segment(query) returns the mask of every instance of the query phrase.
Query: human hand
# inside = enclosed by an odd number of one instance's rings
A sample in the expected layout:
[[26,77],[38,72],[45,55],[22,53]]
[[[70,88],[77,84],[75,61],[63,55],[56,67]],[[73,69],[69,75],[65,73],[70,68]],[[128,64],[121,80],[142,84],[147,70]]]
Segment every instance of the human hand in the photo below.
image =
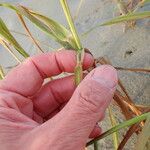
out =
[[[95,124],[103,118],[105,110],[108,106],[113,96],[117,82],[117,73],[113,67],[106,65],[98,67],[89,73],[84,79],[79,86],[75,90],[74,77],[70,76],[48,82],[44,86],[43,83],[44,79],[50,77],[60,74],[62,72],[73,72],[76,62],[75,51],[62,50],[57,52],[43,54],[29,58],[10,72],[0,83],[0,149],[3,150],[51,150],[81,150],[85,147],[88,137],[96,137],[101,133],[101,129]],[[93,59],[90,54],[86,54],[83,65],[85,70],[93,64]]]

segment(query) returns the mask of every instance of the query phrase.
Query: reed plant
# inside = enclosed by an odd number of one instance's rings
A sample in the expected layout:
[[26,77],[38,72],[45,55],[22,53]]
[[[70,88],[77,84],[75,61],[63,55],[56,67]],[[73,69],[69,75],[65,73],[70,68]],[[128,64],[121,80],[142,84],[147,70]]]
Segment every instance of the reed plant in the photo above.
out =
[[[74,50],[76,54],[77,63],[74,69],[75,79],[75,84],[78,85],[82,81],[83,75],[82,65],[85,51],[85,49],[82,45],[74,23],[73,17],[72,16],[68,5],[67,0],[60,0],[60,3],[64,12],[64,14],[68,23],[69,29],[68,29],[63,25],[54,20],[53,19],[43,15],[30,9],[20,5],[14,5],[7,3],[0,3],[0,6],[10,9],[16,13],[20,22],[23,26],[26,32],[25,36],[29,37],[41,53],[44,53],[44,51],[39,44],[41,42],[34,38],[28,27],[24,18],[26,18],[44,33],[56,42],[60,44],[61,47]],[[117,90],[114,96],[115,105],[119,106],[123,115],[126,119],[125,121],[119,124],[115,121],[115,116],[110,106],[108,110],[109,112],[109,116],[112,127],[107,131],[103,133],[98,137],[88,142],[86,146],[93,145],[95,150],[99,149],[98,145],[98,141],[105,138],[113,133],[114,149],[122,150],[124,146],[133,133],[139,134],[137,146],[137,150],[145,150],[145,147],[149,146],[148,142],[150,138],[150,108],[146,106],[139,106],[134,103],[128,94],[126,90],[119,79],[119,85],[123,92],[123,95],[117,88]],[[87,34],[93,30],[98,27],[120,23],[128,23],[141,19],[150,17],[150,11],[140,12],[136,12],[140,7],[147,4],[150,0],[143,0],[138,2],[137,5],[129,9],[126,3],[121,0],[115,0],[116,3],[120,12],[121,12],[121,16],[112,19],[104,23],[99,24],[92,28],[87,31],[84,35]],[[4,21],[0,17],[0,42],[18,63],[22,62],[15,54],[12,49],[14,49],[22,56],[26,59],[30,55],[22,47],[13,36]],[[115,67],[119,70],[133,71],[137,71],[149,73],[150,71],[149,69],[135,68],[127,68]],[[99,64],[111,64],[110,61],[104,58],[95,59],[95,65],[91,69],[95,68]],[[118,137],[119,131],[124,128],[128,128],[127,132],[125,137],[120,141]],[[2,67],[0,65],[0,79],[3,79],[5,75]],[[79,4],[75,18],[78,16],[83,0]]]

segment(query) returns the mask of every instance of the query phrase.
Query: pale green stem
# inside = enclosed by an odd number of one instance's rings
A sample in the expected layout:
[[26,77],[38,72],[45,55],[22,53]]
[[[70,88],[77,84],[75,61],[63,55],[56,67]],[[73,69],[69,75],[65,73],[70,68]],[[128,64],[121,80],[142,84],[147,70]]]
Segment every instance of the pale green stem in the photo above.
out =
[[0,68],[0,79],[3,79],[5,75],[3,70],[1,65]]
[[82,46],[79,38],[74,24],[73,21],[72,17],[71,16],[70,9],[69,8],[66,0],[60,0],[61,4],[65,14],[67,20],[71,31],[74,39],[75,39],[77,45],[78,51],[81,51],[82,50]]
[[77,32],[72,18],[71,15],[68,5],[66,0],[60,0],[61,4],[65,14],[67,20],[71,31],[73,37],[76,43],[76,47],[77,46],[75,50],[77,51],[77,63],[75,69],[75,82],[77,86],[81,81],[83,77],[82,65],[84,54],[84,49],[83,49],[79,38]]

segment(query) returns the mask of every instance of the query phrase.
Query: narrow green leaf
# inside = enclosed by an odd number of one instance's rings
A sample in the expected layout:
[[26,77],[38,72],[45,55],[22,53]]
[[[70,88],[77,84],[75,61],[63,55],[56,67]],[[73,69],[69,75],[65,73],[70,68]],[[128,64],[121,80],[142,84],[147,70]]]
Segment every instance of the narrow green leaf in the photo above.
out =
[[110,25],[123,22],[128,21],[140,19],[146,18],[150,17],[150,11],[145,11],[145,12],[131,13],[128,14],[123,16],[120,16],[111,20],[104,23],[99,26],[101,26]]
[[0,19],[0,37],[3,39],[5,39],[3,40],[8,42],[6,43],[10,43],[21,55],[25,57],[25,58],[29,56],[26,52],[19,44],[16,40],[11,34],[5,24],[1,18]]
[[82,65],[84,54],[84,49],[83,49],[78,35],[73,21],[70,11],[69,7],[66,1],[67,0],[60,0],[61,4],[65,14],[67,20],[71,31],[73,37],[76,43],[77,47],[75,49],[77,52],[76,57],[77,55],[77,64],[74,71],[75,75],[75,82],[77,86],[81,81],[83,78],[83,74]]
[[141,133],[139,134],[138,139],[136,145],[136,150],[150,150],[150,115],[149,115],[143,128]]
[[3,69],[1,65],[0,66],[0,80],[4,78],[5,75]]
[[54,36],[57,38],[60,43],[61,44],[65,47],[67,47],[68,45],[72,45],[68,47],[75,49],[77,48],[77,46],[74,39],[73,38],[71,32],[64,27],[64,26],[49,18],[37,13],[33,12],[30,13],[38,19],[45,23],[50,29],[53,35]]
[[102,134],[98,137],[94,139],[87,143],[87,147],[88,146],[94,143],[94,141],[97,141],[106,137],[109,135],[110,135],[115,132],[123,128],[130,126],[134,124],[142,121],[146,119],[147,119],[147,118],[150,114],[150,113],[146,113],[144,114],[143,114],[134,118],[131,119],[123,122],[124,123],[121,123],[118,125],[110,129]]
[[106,22],[102,24],[99,24],[93,27],[81,35],[84,36],[85,36],[92,31],[99,27],[109,25],[120,23],[128,21],[136,20],[150,17],[150,11],[144,11],[146,12],[142,12],[130,13],[126,15],[117,17],[113,19],[111,19],[111,20]]
[[39,28],[49,36],[59,43],[64,47],[68,49],[76,49],[77,47],[77,46],[72,35],[64,26],[49,18],[40,14],[30,10],[22,6],[14,6],[10,4],[2,3],[0,6],[8,7],[9,8],[14,10],[21,15],[25,16],[27,18],[35,25]]
[[67,20],[71,31],[73,36],[75,40],[77,45],[77,49],[75,50],[81,51],[82,50],[82,46],[79,38],[74,24],[70,11],[70,10],[66,1],[67,0],[60,0],[61,4],[65,14]]

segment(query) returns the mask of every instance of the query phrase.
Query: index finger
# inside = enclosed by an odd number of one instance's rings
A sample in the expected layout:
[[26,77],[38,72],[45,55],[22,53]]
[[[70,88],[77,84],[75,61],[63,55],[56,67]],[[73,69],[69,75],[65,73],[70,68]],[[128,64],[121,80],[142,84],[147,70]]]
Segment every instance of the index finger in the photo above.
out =
[[[76,55],[75,51],[67,50],[63,50],[59,51],[50,53],[46,53],[31,57],[8,73],[6,77],[1,81],[0,82],[0,88],[6,90],[7,90],[18,93],[24,96],[31,96],[35,94],[41,87],[45,78],[52,76],[57,75],[63,72],[73,72],[76,64]],[[83,64],[83,69],[86,69],[90,67],[93,63],[93,57],[89,54],[85,54],[85,56]]]

